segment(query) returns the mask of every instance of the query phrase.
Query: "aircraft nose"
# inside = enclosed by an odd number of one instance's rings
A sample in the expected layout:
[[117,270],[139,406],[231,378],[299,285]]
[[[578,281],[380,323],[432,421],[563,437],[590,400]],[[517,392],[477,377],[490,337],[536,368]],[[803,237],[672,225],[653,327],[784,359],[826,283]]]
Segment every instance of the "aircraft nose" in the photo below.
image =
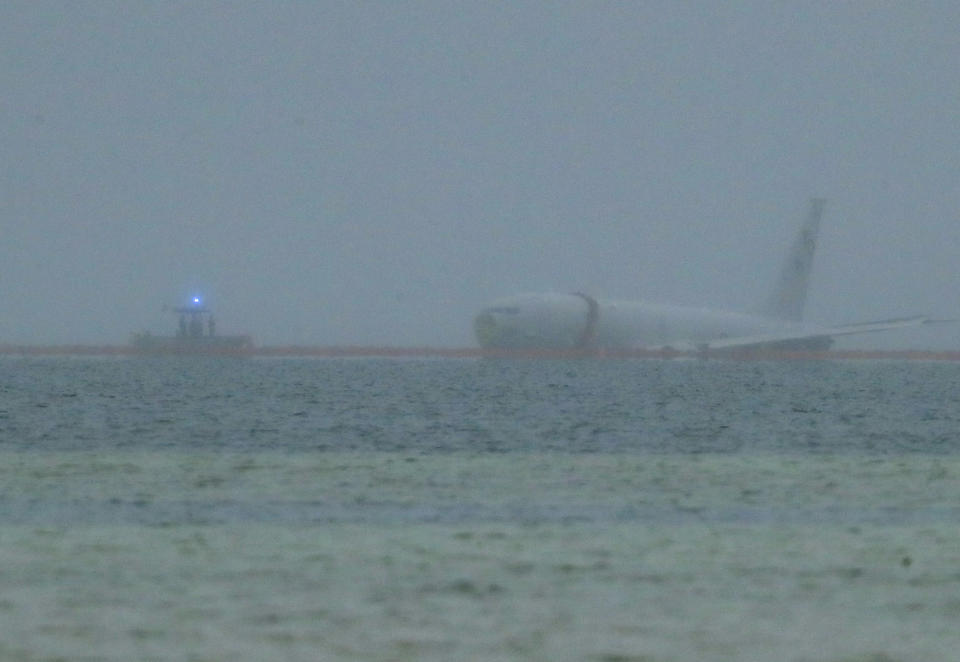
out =
[[494,345],[499,334],[498,324],[494,315],[489,312],[482,312],[474,319],[474,331],[478,342],[481,347],[489,347]]

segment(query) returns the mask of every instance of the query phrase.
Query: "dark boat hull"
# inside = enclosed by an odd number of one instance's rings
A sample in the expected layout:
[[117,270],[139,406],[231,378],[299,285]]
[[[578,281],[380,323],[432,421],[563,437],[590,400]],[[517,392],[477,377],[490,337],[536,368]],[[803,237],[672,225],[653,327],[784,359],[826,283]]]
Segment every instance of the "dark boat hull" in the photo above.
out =
[[201,355],[224,356],[247,356],[253,353],[253,343],[251,338],[245,335],[227,336],[203,336],[199,337],[183,336],[154,336],[150,334],[138,334],[134,336],[132,345],[134,354],[156,356]]

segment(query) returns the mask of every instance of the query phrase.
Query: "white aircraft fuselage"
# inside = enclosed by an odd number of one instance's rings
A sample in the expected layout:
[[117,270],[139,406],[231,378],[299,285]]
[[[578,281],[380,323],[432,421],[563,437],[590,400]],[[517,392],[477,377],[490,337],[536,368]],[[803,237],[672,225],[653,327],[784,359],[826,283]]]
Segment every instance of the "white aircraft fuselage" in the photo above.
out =
[[[476,317],[474,323],[475,334],[481,347],[487,349],[546,349],[550,350],[597,349],[671,348],[681,350],[695,349],[702,344],[722,339],[796,333],[805,337],[815,333],[817,327],[749,314],[640,301],[597,300],[585,294],[531,293],[502,298],[490,303]],[[812,346],[809,339],[804,346]]]

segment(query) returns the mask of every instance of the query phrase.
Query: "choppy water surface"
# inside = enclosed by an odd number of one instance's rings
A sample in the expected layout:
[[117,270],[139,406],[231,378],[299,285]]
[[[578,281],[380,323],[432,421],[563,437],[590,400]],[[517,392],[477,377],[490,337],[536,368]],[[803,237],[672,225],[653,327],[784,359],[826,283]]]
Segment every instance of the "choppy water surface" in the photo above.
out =
[[0,370],[0,659],[21,660],[716,660],[953,660],[960,640],[960,365],[929,363],[843,362],[363,360],[174,360],[5,358]]

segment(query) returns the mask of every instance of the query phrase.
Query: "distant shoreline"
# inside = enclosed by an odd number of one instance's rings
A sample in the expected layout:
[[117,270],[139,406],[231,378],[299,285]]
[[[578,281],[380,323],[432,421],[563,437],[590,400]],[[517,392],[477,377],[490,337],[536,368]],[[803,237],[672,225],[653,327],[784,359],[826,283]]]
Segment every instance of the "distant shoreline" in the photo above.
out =
[[205,355],[239,357],[312,357],[327,358],[350,357],[417,358],[507,358],[530,359],[658,359],[681,358],[756,360],[895,360],[960,361],[960,351],[924,350],[860,350],[792,351],[684,352],[669,350],[617,350],[595,351],[571,350],[486,350],[478,348],[363,346],[317,346],[283,345],[246,348],[238,351],[206,351],[174,353],[145,353],[131,345],[104,345],[82,344],[47,345],[0,344],[0,355],[29,356],[150,356]]

